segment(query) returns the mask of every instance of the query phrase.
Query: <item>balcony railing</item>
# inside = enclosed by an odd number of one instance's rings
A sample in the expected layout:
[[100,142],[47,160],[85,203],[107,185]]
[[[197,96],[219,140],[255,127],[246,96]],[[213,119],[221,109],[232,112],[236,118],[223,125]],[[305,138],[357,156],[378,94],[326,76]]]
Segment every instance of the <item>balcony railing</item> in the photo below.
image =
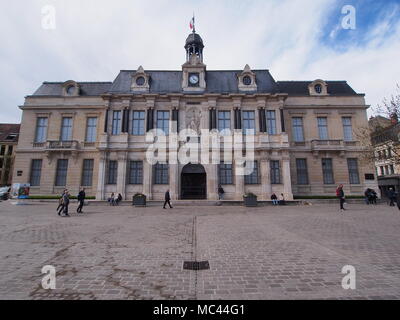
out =
[[49,150],[78,150],[80,146],[78,141],[47,141],[46,149]]

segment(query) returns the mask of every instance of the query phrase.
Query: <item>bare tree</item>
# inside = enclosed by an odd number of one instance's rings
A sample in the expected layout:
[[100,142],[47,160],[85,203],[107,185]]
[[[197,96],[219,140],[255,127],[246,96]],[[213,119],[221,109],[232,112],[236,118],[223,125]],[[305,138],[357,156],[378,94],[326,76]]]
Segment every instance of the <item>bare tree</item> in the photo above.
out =
[[400,86],[398,83],[396,86],[396,90],[395,94],[392,94],[390,98],[384,98],[381,104],[379,104],[375,107],[372,109],[375,114],[384,116],[390,119],[396,119],[396,120],[400,119]]

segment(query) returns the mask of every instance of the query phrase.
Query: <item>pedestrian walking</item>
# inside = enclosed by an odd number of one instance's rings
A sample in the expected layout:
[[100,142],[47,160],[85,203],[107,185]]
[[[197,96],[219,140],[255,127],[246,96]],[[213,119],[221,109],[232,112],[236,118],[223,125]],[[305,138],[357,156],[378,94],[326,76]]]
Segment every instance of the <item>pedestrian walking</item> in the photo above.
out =
[[394,202],[396,201],[396,193],[393,188],[390,188],[388,192],[388,196],[390,201],[389,205],[391,206],[395,206]]
[[165,201],[163,207],[163,209],[167,209],[166,208],[167,203],[171,209],[173,208],[170,202],[171,199],[169,190],[167,190],[165,194]]
[[68,209],[70,200],[70,196],[68,191],[67,189],[63,196],[63,210],[64,216],[69,217],[70,217],[69,212],[68,214]]
[[61,214],[63,211],[64,210],[63,197],[66,191],[66,189],[64,189],[63,193],[61,195],[61,197],[60,197],[58,206],[56,210],[58,215],[61,216]]
[[77,213],[82,213],[82,209],[84,205],[85,198],[86,194],[85,196],[85,190],[86,189],[82,188],[79,193],[77,197],[79,204],[77,209]]
[[221,185],[220,185],[218,189],[219,200],[223,200],[224,194],[225,192]]
[[279,204],[278,199],[275,193],[274,192],[271,196],[271,198],[273,205],[277,205]]
[[340,211],[345,211],[346,209],[344,207],[345,199],[345,195],[343,190],[343,186],[342,184],[340,185],[339,186],[336,191],[336,195],[339,199],[340,203]]
[[371,189],[369,188],[367,188],[364,193],[365,199],[365,203],[368,205],[372,203],[372,196]]
[[59,199],[58,206],[56,210],[57,213],[60,217],[61,215],[61,213],[63,209],[63,196],[66,191],[66,189],[64,189],[62,193],[60,198]]

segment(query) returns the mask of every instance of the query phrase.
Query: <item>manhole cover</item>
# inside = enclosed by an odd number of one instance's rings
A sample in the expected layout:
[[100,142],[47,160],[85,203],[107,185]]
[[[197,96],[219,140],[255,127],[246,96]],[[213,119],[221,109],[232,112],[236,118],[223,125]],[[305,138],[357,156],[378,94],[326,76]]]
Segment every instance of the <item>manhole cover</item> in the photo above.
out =
[[195,261],[185,261],[183,265],[183,269],[186,270],[206,270],[210,269],[210,266],[208,261],[203,261],[199,262]]

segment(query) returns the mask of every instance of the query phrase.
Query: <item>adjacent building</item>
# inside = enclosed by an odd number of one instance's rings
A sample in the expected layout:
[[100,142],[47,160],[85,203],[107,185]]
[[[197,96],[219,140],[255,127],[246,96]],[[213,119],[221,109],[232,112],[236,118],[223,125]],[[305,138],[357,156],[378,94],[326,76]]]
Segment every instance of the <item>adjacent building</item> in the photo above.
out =
[[0,186],[10,186],[12,182],[12,178],[13,170],[16,148],[17,147],[20,128],[20,124],[6,124],[2,123],[0,126]]
[[370,119],[369,121],[372,133],[372,143],[374,151],[374,157],[376,170],[376,174],[378,178],[378,185],[381,192],[382,196],[386,197],[390,188],[400,193],[400,142],[399,138],[400,132],[400,125],[396,117],[389,119],[381,116],[377,116]]
[[[136,70],[122,70],[113,82],[45,82],[31,95],[26,97],[24,105],[20,107],[23,111],[21,132],[14,172],[16,182],[31,183],[31,194],[59,194],[66,187],[76,194],[80,186],[85,187],[88,194],[104,200],[113,192],[121,194],[129,200],[135,193],[143,193],[150,199],[162,199],[166,190],[170,190],[173,199],[218,199],[217,190],[220,184],[225,190],[225,199],[242,199],[244,193],[253,192],[262,200],[269,200],[272,193],[284,195],[287,200],[295,196],[334,195],[337,184],[344,184],[346,194],[361,195],[366,187],[377,187],[373,163],[360,163],[359,158],[364,149],[354,133],[357,127],[368,126],[364,96],[355,92],[345,81],[276,81],[268,70],[253,70],[247,65],[241,70],[208,70],[204,62],[204,43],[199,34],[192,32],[185,42],[186,59],[179,71],[149,70],[140,67]],[[237,175],[235,160],[216,163],[149,163],[145,157],[149,144],[145,137],[146,133],[154,129],[160,129],[167,135],[189,128],[199,133],[206,128],[214,138],[222,139],[228,129],[232,132],[245,132],[252,129],[255,134],[254,169],[248,176]]]

